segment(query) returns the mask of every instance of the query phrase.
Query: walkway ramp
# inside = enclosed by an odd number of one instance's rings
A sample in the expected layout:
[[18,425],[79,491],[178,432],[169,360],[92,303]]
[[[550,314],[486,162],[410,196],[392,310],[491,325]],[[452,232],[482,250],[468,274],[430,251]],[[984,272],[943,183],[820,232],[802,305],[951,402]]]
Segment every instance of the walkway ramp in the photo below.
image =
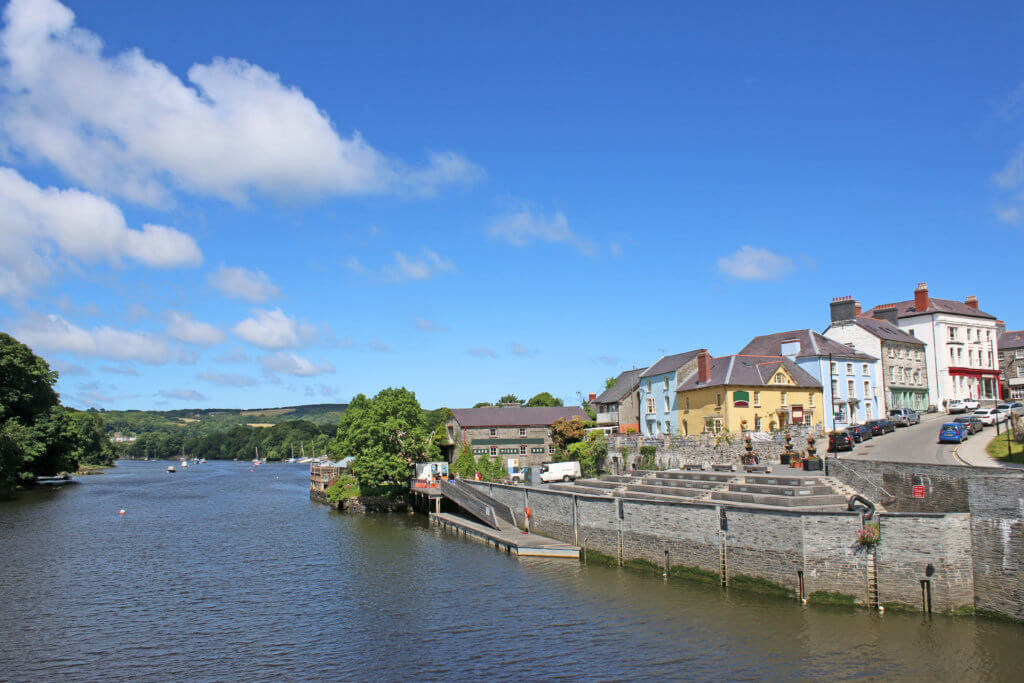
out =
[[510,531],[517,530],[514,515],[509,506],[487,495],[478,489],[458,479],[442,479],[441,484],[441,493],[447,498],[479,520],[491,528],[500,531]]
[[580,547],[563,543],[531,533],[525,533],[517,529],[498,531],[463,516],[447,513],[430,513],[430,522],[444,528],[487,543],[512,555],[537,557],[578,559],[580,555]]

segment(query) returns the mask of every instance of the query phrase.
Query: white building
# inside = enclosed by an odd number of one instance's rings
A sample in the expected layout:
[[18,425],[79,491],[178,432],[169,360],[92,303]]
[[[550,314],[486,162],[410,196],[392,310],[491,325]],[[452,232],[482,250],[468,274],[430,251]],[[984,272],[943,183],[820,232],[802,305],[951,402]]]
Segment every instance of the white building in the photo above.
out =
[[[925,357],[931,401],[941,409],[949,400],[968,398],[995,400],[1001,398],[997,346],[998,335],[996,317],[980,310],[976,296],[969,296],[962,302],[930,297],[926,283],[919,283],[913,299],[875,307],[865,312],[870,317],[881,318],[887,308],[895,307],[899,328],[915,336],[926,344]],[[878,315],[878,309],[883,309],[882,315]]]

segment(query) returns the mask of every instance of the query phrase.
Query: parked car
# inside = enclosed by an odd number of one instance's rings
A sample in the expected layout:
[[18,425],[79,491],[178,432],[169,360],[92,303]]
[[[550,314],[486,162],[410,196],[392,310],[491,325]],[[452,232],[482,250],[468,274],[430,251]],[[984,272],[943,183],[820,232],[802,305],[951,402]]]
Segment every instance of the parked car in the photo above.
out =
[[995,408],[984,408],[973,411],[973,414],[986,425],[993,425],[1004,421],[1007,419],[1006,415]]
[[968,398],[961,401],[966,411],[973,411],[978,410],[981,406],[980,402],[975,399]]
[[958,417],[952,421],[956,423],[968,425],[968,434],[972,435],[980,431],[984,428],[984,423],[978,418],[972,414],[967,416]]
[[896,428],[896,424],[892,421],[888,419],[883,419],[877,420],[882,424],[883,430],[886,433],[894,432]]
[[871,428],[873,435],[878,436],[886,433],[895,431],[895,423],[889,420],[883,419],[871,420],[865,424]]
[[965,424],[953,422],[943,424],[940,428],[938,439],[940,443],[961,443],[967,440],[968,436],[968,429]]
[[920,423],[920,416],[916,411],[909,409],[891,409],[888,414],[888,419],[894,422],[898,426],[908,426]]
[[852,425],[844,430],[850,435],[854,442],[859,443],[871,439],[872,437],[871,429],[865,425]]
[[851,451],[854,447],[854,441],[847,431],[834,431],[829,433],[828,452]]
[[566,482],[572,481],[582,477],[581,467],[579,461],[569,461],[567,462],[557,462],[543,463],[541,467],[540,481],[546,483],[560,480]]
[[967,409],[962,400],[958,399],[953,399],[948,402],[947,409],[950,414],[965,413]]
[[1024,415],[1024,403],[1020,402],[1010,402],[1005,404],[1006,405],[1010,406],[1013,415]]

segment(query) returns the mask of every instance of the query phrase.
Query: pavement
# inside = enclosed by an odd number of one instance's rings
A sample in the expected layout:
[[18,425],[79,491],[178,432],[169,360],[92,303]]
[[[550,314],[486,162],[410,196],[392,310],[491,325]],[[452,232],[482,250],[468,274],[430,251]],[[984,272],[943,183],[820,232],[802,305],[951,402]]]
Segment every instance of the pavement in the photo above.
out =
[[895,432],[876,437],[855,446],[852,452],[839,453],[840,459],[881,460],[887,461],[1000,468],[1002,464],[989,457],[984,448],[996,434],[995,426],[987,426],[981,431],[971,436],[962,444],[938,444],[938,434],[940,425],[959,416],[942,413],[923,413],[919,425],[897,428]]

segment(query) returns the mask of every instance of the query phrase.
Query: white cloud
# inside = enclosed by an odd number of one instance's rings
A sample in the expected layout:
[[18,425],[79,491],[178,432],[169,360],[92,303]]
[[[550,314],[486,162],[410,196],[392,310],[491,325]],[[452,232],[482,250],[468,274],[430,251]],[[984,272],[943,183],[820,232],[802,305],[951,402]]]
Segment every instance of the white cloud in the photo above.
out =
[[126,361],[132,360],[150,364],[161,364],[171,362],[194,363],[195,357],[171,346],[163,337],[145,332],[121,330],[107,326],[83,329],[54,314],[33,316],[23,321],[15,327],[13,335],[37,351],[65,351],[76,355]]
[[514,343],[512,346],[512,353],[515,355],[525,357],[531,356],[533,352],[530,348],[518,343]]
[[354,257],[348,259],[342,266],[357,274],[378,279],[385,282],[399,282],[411,280],[427,280],[441,273],[457,271],[455,264],[450,260],[429,249],[423,248],[419,257],[410,257],[400,251],[393,251],[394,263],[383,265],[377,274]]
[[271,310],[257,309],[253,311],[253,317],[245,319],[234,326],[233,331],[240,338],[256,346],[267,349],[281,349],[305,345],[312,341],[319,331],[313,326],[299,322],[283,313],[279,307]]
[[256,303],[261,303],[280,294],[280,290],[263,271],[252,271],[239,267],[226,267],[222,266],[208,277],[209,284],[229,297]]
[[304,394],[308,397],[314,397],[318,395],[324,397],[334,396],[337,392],[337,388],[320,383],[316,385],[306,385]]
[[107,57],[99,36],[75,25],[75,13],[55,0],[12,0],[4,13],[6,24],[0,36],[6,102],[0,126],[9,146],[49,162],[85,186],[149,204],[165,203],[172,187],[242,202],[251,191],[283,196],[396,192],[429,196],[444,184],[474,182],[482,170],[454,152],[431,153],[426,165],[416,168],[384,155],[366,143],[358,132],[341,138],[328,116],[297,88],[283,84],[279,76],[240,59],[215,58],[210,64],[193,64],[187,71],[188,85],[162,63],[148,59],[138,47]]
[[1021,223],[1024,218],[1024,148],[1015,154],[1007,163],[1001,171],[993,175],[992,179],[995,185],[1009,194],[1009,198],[1002,200],[1003,206],[996,209],[997,218],[1003,222],[1011,224]]
[[133,367],[125,365],[120,366],[101,366],[99,369],[109,373],[130,376],[140,376],[138,370]]
[[387,352],[392,351],[390,347],[379,339],[374,337],[369,344],[370,350],[380,352]]
[[307,377],[334,372],[334,366],[328,361],[322,359],[317,363],[291,352],[283,351],[272,355],[260,356],[259,361],[265,374],[270,375],[282,374]]
[[91,374],[88,368],[65,360],[56,360],[49,363],[51,368],[57,371],[60,377],[77,376],[83,376]]
[[519,247],[525,247],[536,241],[554,243],[563,243],[574,247],[584,254],[593,255],[598,251],[595,244],[571,230],[564,214],[557,212],[552,216],[537,215],[527,208],[521,211],[498,218],[487,229],[487,234],[490,238],[502,240]]
[[172,338],[181,342],[205,346],[217,344],[223,341],[225,337],[224,331],[210,324],[194,320],[190,314],[175,311],[167,311],[167,334]]
[[422,317],[417,317],[415,323],[416,329],[421,331],[430,332],[441,332],[447,329],[429,320]]
[[[164,268],[198,265],[203,258],[193,237],[172,228],[147,224],[140,229],[129,228],[120,209],[105,199],[93,194],[73,189],[42,188],[25,179],[13,169],[0,167],[0,269],[0,295],[24,296],[48,278],[60,260],[93,263],[104,261],[118,266],[125,258],[151,267]],[[60,306],[71,306],[70,302],[61,299]]]
[[208,372],[204,373],[199,373],[198,377],[203,380],[218,385],[238,387],[250,387],[258,384],[258,380],[250,376],[232,373],[215,373]]
[[243,349],[239,348],[233,348],[235,349],[221,353],[213,359],[217,362],[226,363],[237,363],[248,362],[250,359]]
[[477,357],[481,357],[498,358],[498,354],[490,348],[486,347],[476,347],[468,351],[469,355]]
[[189,389],[174,389],[170,390],[159,390],[155,395],[163,398],[181,400],[200,401],[206,398],[204,395],[197,391]]
[[718,259],[717,265],[721,271],[735,278],[745,280],[758,280],[762,281],[777,280],[794,269],[793,263],[791,259],[768,250],[756,248],[745,244],[741,249],[729,256]]

